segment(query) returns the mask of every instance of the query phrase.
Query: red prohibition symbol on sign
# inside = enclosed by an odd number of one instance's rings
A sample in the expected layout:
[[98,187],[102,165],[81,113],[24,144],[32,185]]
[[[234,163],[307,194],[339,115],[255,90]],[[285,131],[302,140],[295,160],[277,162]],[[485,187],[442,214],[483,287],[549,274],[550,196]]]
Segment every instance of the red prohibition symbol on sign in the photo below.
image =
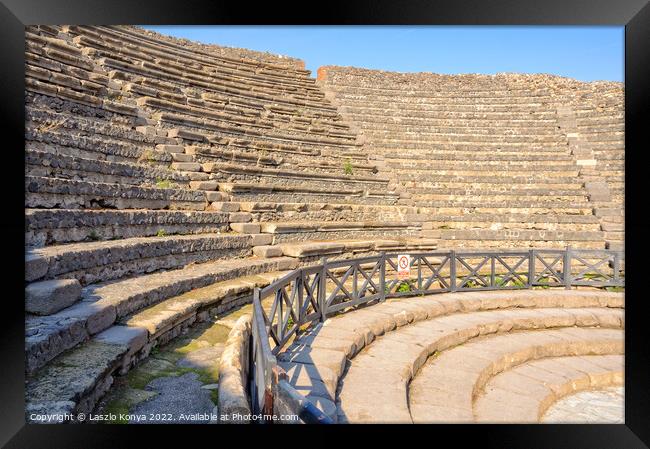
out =
[[403,269],[407,268],[408,264],[408,258],[406,257],[400,257],[399,262],[398,260],[399,266],[399,267]]

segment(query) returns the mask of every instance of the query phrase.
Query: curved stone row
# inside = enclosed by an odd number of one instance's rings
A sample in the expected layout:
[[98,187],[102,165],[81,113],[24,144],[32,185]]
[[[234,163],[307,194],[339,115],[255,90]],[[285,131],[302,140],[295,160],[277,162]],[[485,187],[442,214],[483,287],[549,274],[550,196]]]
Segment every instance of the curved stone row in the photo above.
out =
[[591,390],[580,391],[560,399],[552,404],[543,416],[541,422],[551,424],[555,423],[586,424],[623,424],[625,420],[625,395],[623,386],[610,386]]
[[[582,391],[595,390],[616,385],[623,385],[624,359],[623,355],[587,355],[583,356],[553,357],[526,363],[494,376],[483,388],[484,392],[474,399],[474,421],[488,423],[539,423],[551,405],[566,396]],[[623,403],[619,403],[622,409]]]
[[[290,382],[303,395],[318,402],[325,412],[336,418],[337,387],[350,359],[350,366],[342,381],[343,391],[353,382],[351,375],[357,363],[368,370],[356,380],[362,391],[368,391],[370,383],[376,389],[359,403],[355,401],[355,406],[361,407],[360,414],[369,413],[376,407],[381,407],[387,385],[395,386],[403,411],[409,412],[406,397],[406,383],[433,351],[478,335],[521,329],[575,326],[601,326],[618,328],[622,327],[622,295],[584,291],[514,291],[509,292],[475,292],[433,295],[425,297],[395,299],[330,318],[324,323],[315,325],[299,337],[279,356],[280,364],[287,372]],[[384,359],[382,355],[384,350],[396,357]],[[396,377],[372,381],[383,375]],[[355,412],[347,409],[348,419]],[[349,387],[350,394],[354,394],[355,388]],[[409,344],[399,341],[402,336]],[[341,403],[345,414],[345,404]]]
[[[468,342],[456,348],[441,351],[423,366],[411,382],[408,394],[410,415],[414,423],[453,423],[490,422],[500,415],[500,422],[531,422],[531,413],[523,413],[524,406],[540,408],[553,397],[543,398],[541,406],[525,394],[521,398],[516,392],[501,398],[490,386],[488,394],[474,407],[475,399],[491,377],[501,373],[507,378],[512,368],[517,367],[519,373],[537,374],[538,383],[558,383],[558,397],[563,386],[569,392],[573,385],[566,377],[576,373],[569,367],[561,364],[539,363],[526,363],[550,357],[623,354],[623,331],[613,329],[580,329],[561,327],[551,330],[516,332]],[[590,377],[583,372],[575,381]],[[540,416],[534,416],[536,423]]]

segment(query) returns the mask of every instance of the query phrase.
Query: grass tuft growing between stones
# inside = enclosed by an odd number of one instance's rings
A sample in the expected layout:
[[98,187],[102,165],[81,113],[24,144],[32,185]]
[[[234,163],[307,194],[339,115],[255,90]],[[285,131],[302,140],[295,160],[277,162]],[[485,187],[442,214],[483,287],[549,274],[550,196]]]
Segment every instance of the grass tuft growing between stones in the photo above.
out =
[[350,160],[347,160],[343,165],[344,173],[347,175],[353,175],[353,168],[352,164]]

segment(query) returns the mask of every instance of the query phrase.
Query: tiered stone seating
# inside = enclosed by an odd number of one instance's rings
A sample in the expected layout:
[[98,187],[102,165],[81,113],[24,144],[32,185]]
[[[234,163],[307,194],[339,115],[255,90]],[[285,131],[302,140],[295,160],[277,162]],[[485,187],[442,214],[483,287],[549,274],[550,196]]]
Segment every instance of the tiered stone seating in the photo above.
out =
[[327,257],[342,258],[399,249],[435,249],[435,242],[416,237],[422,226],[406,219],[412,208],[396,204],[400,196],[388,190],[388,180],[377,175],[360,141],[298,60],[173,40],[133,27],[32,26],[26,29],[26,293],[27,411],[91,411],[110,386],[115,375],[124,374],[155,347],[185,332],[189,326],[221,315],[251,300],[253,288],[267,285],[287,270]]
[[[340,259],[383,252],[434,250],[439,238],[455,247],[472,246],[482,238],[487,246],[545,246],[554,245],[602,246],[602,233],[616,205],[596,200],[575,177],[592,181],[567,144],[567,136],[556,131],[558,119],[547,87],[508,86],[495,90],[493,80],[479,79],[475,89],[460,88],[470,99],[413,86],[413,92],[405,96],[382,85],[347,87],[336,94],[338,106],[298,59],[177,40],[134,27],[78,26],[31,26],[26,29],[26,123],[25,134],[26,276],[25,280],[27,412],[90,412],[112,384],[114,376],[123,375],[155,348],[186,332],[189,326],[219,317],[252,299],[253,288],[266,286],[290,269],[318,262],[321,258]],[[605,154],[618,144],[619,129],[576,99],[575,120],[595,154]],[[398,308],[391,301],[373,310],[394,310],[397,321],[433,318],[437,306],[420,308],[403,301]],[[618,189],[616,157],[597,156],[611,166],[610,188]],[[593,132],[592,116],[612,129],[613,139]],[[313,399],[336,415],[325,397],[312,394]],[[591,308],[605,304],[588,300]],[[604,312],[592,312],[600,321]]]
[[[484,387],[485,393],[476,399],[475,406],[477,421],[486,423],[521,422],[536,423],[540,421],[551,404],[564,396],[583,390],[600,388],[623,384],[624,357],[620,355],[553,357],[530,362],[495,376]],[[537,373],[536,377],[531,377],[530,373]],[[622,412],[623,404],[619,404]]]
[[[620,382],[621,366],[614,364],[610,374],[591,381],[592,376],[604,374],[602,366],[586,370],[584,361],[579,379],[566,363],[575,365],[579,356],[606,356],[623,354],[623,328],[622,295],[589,291],[536,291],[455,293],[391,300],[333,317],[308,329],[279,355],[280,364],[287,372],[290,383],[324,412],[340,423],[475,422],[477,416],[482,417],[493,386],[502,385],[498,375],[528,369],[549,357],[562,358],[555,376],[564,379],[555,389],[551,383],[542,399],[544,407],[531,396],[517,397],[515,404],[525,403],[527,410],[541,411],[555,400],[572,391]],[[520,422],[509,413],[499,421]],[[521,416],[522,422],[530,422],[527,416]],[[571,385],[569,379],[580,380]],[[499,407],[505,405],[497,399]]]
[[[305,71],[289,65],[266,66],[257,62],[222,57],[202,51],[190,51],[177,43],[153,41],[151,35],[135,28],[113,27],[71,27],[64,28],[74,43],[97,62],[121,88],[120,94],[139,107],[147,125],[139,128],[145,135],[166,137],[174,141],[155,149],[170,155],[172,168],[204,176],[190,180],[190,188],[205,190],[213,210],[235,209],[237,205],[221,204],[251,200],[281,203],[318,202],[392,205],[399,197],[387,190],[388,180],[376,176],[356,136]],[[382,224],[379,220],[365,225],[366,220],[357,215],[357,234],[373,238]],[[385,210],[384,217],[395,223],[400,212]],[[261,76],[266,71],[274,73],[272,77]],[[286,222],[288,217],[277,217],[279,221]],[[323,182],[328,182],[328,189],[323,188]]]
[[[559,247],[568,245],[585,248],[602,248],[622,224],[608,225],[595,213],[589,182],[603,180],[604,172],[582,164],[581,154],[575,152],[575,135],[596,148],[610,148],[613,143],[622,148],[622,122],[611,121],[605,108],[622,110],[621,87],[615,83],[582,83],[558,77],[499,74],[495,76],[471,75],[446,76],[426,73],[406,74],[342,67],[322,67],[319,71],[319,82],[347,120],[354,123],[370,146],[380,174],[391,179],[390,187],[400,194],[399,203],[418,208],[415,217],[423,223],[423,235],[441,240],[440,246],[476,248],[507,247]],[[576,129],[568,129],[563,109],[569,104],[576,109]],[[604,156],[606,170],[623,167],[613,156]],[[599,103],[592,95],[602,91],[605,99]],[[581,117],[586,113],[597,121],[592,124]],[[604,123],[607,128],[599,128],[596,123]]]

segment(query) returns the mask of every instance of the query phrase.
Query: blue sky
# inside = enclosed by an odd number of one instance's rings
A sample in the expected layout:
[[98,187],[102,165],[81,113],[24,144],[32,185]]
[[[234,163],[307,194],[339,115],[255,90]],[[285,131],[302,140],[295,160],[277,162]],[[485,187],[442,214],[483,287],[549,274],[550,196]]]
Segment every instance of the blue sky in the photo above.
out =
[[245,48],[296,57],[305,61],[306,67],[315,76],[317,68],[324,65],[352,66],[403,72],[417,72],[424,71],[444,74],[473,73],[493,74],[499,72],[548,73],[570,77],[585,81],[601,80],[624,81],[624,27],[603,26],[317,26],[147,26],[145,28],[169,35],[220,45]]

